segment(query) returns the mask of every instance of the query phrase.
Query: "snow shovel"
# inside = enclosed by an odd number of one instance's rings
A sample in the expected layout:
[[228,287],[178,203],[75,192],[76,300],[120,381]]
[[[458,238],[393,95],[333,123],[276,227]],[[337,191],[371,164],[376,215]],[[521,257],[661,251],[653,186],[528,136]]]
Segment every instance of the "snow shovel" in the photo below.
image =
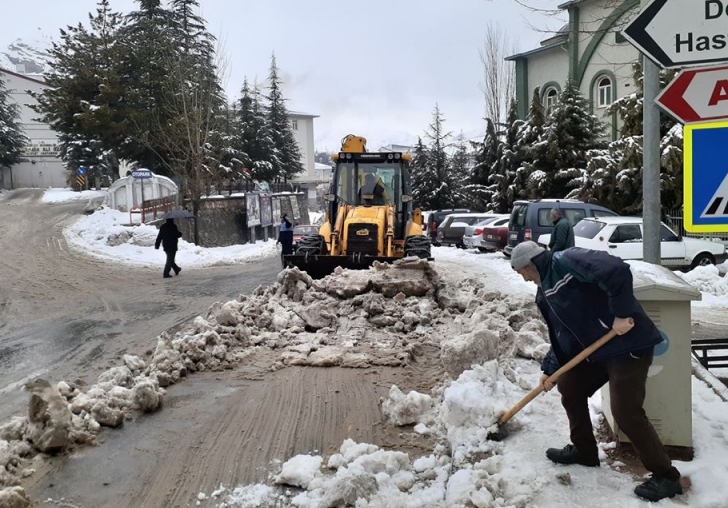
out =
[[[508,411],[501,415],[497,423],[499,429],[488,434],[487,439],[495,441],[501,441],[508,437],[508,432],[504,425],[530,402],[544,390],[540,384],[532,390],[522,399]],[[589,346],[550,376],[547,380],[555,384],[560,377],[580,363],[586,358],[618,334],[615,330],[611,329],[608,333]],[[629,321],[633,324],[633,319]]]

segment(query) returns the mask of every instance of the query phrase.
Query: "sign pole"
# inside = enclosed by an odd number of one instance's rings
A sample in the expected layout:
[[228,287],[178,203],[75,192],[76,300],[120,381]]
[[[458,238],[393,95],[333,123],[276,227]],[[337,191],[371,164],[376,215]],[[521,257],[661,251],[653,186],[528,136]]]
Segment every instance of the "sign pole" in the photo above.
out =
[[661,208],[660,183],[660,124],[659,111],[655,102],[659,91],[659,67],[649,59],[645,57],[643,61],[643,175],[643,214],[644,224],[643,259],[647,262],[654,264],[661,264],[660,228]]

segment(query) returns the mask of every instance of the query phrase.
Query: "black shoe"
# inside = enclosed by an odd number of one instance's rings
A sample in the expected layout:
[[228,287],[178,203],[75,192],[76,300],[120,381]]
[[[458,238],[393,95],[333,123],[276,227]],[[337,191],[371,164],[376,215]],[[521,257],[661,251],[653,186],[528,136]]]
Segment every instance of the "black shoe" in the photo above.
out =
[[163,278],[173,278],[170,276],[172,275],[167,274],[163,275]]
[[174,270],[175,271],[175,275],[179,275],[180,271],[181,273],[181,268],[179,267]]
[[561,464],[578,464],[590,467],[596,467],[600,465],[600,462],[597,455],[590,457],[583,455],[574,445],[570,444],[561,449],[549,448],[546,452],[547,458],[554,462]]
[[638,486],[634,490],[635,494],[641,498],[654,502],[660,501],[661,499],[670,498],[683,493],[683,491],[679,481],[671,480],[667,478],[652,475],[650,479]]

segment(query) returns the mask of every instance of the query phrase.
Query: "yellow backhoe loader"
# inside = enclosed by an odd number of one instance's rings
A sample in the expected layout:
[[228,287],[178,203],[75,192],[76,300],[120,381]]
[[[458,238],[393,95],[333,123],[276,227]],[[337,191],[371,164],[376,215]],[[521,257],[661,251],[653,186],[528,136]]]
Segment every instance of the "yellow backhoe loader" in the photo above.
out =
[[375,261],[389,262],[408,256],[430,259],[430,243],[427,236],[422,235],[422,215],[420,209],[413,207],[408,166],[412,156],[398,152],[366,152],[366,138],[349,135],[342,140],[341,152],[332,156],[335,163],[329,192],[326,196],[327,207],[324,221],[317,235],[309,235],[302,238],[293,254],[284,256],[284,266],[295,266],[317,279],[329,274],[338,266],[345,268],[367,268]]

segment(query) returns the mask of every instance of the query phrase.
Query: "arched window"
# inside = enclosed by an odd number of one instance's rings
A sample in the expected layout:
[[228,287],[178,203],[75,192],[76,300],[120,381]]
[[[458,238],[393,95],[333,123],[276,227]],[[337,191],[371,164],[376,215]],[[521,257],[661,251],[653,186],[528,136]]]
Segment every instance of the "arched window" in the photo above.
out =
[[545,99],[546,113],[548,115],[551,113],[558,102],[558,91],[554,88],[550,88],[546,91],[545,95],[546,101]]
[[607,107],[613,102],[612,81],[607,77],[602,77],[598,82],[598,107],[603,108]]

